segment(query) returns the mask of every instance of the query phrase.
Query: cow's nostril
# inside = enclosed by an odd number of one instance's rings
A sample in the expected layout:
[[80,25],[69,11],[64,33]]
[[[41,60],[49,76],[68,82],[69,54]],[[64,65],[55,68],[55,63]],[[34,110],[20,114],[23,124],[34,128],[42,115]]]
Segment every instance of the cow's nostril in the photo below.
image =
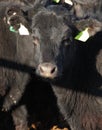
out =
[[53,67],[55,68],[52,68],[51,73],[52,75],[57,69],[57,67]]
[[38,68],[39,72],[40,75],[44,77],[50,78],[54,78],[56,76],[57,72],[57,66],[51,63],[44,63],[40,64]]
[[44,72],[44,68],[40,66],[39,69],[42,74]]

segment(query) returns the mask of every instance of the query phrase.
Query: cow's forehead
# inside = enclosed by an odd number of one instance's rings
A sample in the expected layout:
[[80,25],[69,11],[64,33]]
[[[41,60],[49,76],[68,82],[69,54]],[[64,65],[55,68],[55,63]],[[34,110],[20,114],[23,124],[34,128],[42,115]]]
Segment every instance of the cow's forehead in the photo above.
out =
[[50,12],[48,11],[46,12],[40,12],[36,14],[38,15],[35,15],[33,19],[33,23],[32,24],[37,27],[41,29],[44,28],[48,28],[46,29],[53,27],[58,28],[56,27],[61,26],[59,25],[63,23],[63,18],[61,16],[57,16],[54,12]]
[[33,25],[33,33],[35,29],[39,32],[40,35],[46,38],[47,37],[48,37],[53,40],[56,38],[56,39],[60,37],[61,39],[63,36],[65,32],[66,34],[66,30],[67,30],[69,29],[67,25],[66,26],[63,20],[63,17],[59,16],[58,17],[55,13],[51,12],[42,12],[38,13],[34,18]]

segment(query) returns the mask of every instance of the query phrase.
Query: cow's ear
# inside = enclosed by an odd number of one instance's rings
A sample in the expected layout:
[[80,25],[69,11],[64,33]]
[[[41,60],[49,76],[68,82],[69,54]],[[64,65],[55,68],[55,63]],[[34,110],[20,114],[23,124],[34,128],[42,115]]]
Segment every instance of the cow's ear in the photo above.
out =
[[17,5],[10,5],[12,6],[8,6],[6,9],[6,13],[5,11],[6,16],[10,17],[11,16],[17,14],[21,14],[21,10],[19,6]]
[[26,15],[22,10],[20,6],[16,5],[11,5],[13,6],[7,7],[6,12],[6,21],[9,26],[10,26],[9,30],[12,32],[14,32],[18,33],[18,31],[20,35],[29,35],[30,27],[26,18],[27,16]]
[[93,36],[98,32],[102,31],[102,22],[99,21],[95,19],[91,18],[86,18],[88,19],[83,19],[75,21],[74,20],[74,24],[79,31],[82,32],[86,31],[88,33],[89,37]]

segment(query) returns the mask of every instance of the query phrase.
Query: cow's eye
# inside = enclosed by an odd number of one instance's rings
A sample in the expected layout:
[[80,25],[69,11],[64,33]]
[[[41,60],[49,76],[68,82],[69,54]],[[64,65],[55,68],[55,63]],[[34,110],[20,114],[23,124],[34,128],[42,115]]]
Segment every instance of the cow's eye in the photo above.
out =
[[72,40],[71,41],[71,36],[67,34],[70,34],[66,32],[63,37],[62,40],[63,45],[65,46],[69,46]]
[[39,43],[39,39],[38,38],[33,36],[33,41],[34,45],[38,45]]
[[68,39],[64,39],[62,42],[64,46],[66,46],[70,45],[70,41],[71,43],[70,39],[66,38]]

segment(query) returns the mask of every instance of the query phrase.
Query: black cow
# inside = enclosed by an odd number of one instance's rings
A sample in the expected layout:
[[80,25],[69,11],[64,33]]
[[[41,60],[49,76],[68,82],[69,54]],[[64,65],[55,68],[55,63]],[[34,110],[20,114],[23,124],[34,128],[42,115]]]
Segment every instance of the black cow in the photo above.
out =
[[77,16],[77,17],[82,18],[92,17],[97,19],[102,22],[102,18],[101,14],[102,10],[102,1],[100,0],[92,0],[94,1],[88,0],[71,0],[73,4],[73,8],[75,13]]
[[[101,25],[102,27],[102,14],[101,16],[102,12],[102,1],[100,0],[92,0],[94,1],[88,0],[61,0],[57,1],[55,0],[51,0],[58,4],[62,4],[63,5],[70,10],[71,13],[76,16],[78,20],[86,20],[87,18],[87,21],[91,19],[94,19],[92,20],[96,19]],[[101,29],[102,31],[102,28],[100,28]]]
[[[92,0],[94,1],[88,0],[59,0],[59,2],[54,1],[56,2],[54,3],[58,3],[67,4],[71,6],[74,13],[78,18],[85,18],[92,17],[98,19],[100,21],[102,21],[102,15],[101,17],[102,7],[102,1],[100,0]],[[53,1],[55,0],[51,0]]]
[[99,58],[102,57],[102,45],[101,40],[102,42],[101,32],[96,35],[85,42],[81,42],[75,39],[79,29],[87,28],[86,32],[91,36],[95,34],[96,32],[100,30],[101,26],[98,21],[94,19],[78,21],[69,11],[69,14],[66,10],[62,9],[64,7],[57,7],[53,6],[46,9],[44,8],[38,11],[33,18],[32,25],[32,31],[33,41],[35,46],[34,50],[35,54],[34,55],[36,65],[36,73],[41,77],[52,84],[52,88],[57,98],[57,101],[60,111],[67,121],[71,129],[72,130],[102,130],[102,74],[101,76],[102,70],[102,66]]
[[[34,71],[33,64],[34,46],[32,42],[32,38],[29,34],[29,27],[26,19],[26,15],[25,11],[26,7],[25,8],[22,4],[18,4],[17,2],[0,2],[0,95],[5,96],[5,99],[3,105],[3,110],[9,110],[13,105],[17,104],[21,97],[25,89],[26,85],[28,82],[30,77],[30,73],[31,73]],[[27,119],[27,114],[25,106],[22,106],[19,108],[14,112],[13,111],[13,116],[15,124],[17,127],[16,129],[22,130],[26,130],[27,128],[27,124],[26,117]],[[22,33],[22,27],[25,31],[25,32]]]

